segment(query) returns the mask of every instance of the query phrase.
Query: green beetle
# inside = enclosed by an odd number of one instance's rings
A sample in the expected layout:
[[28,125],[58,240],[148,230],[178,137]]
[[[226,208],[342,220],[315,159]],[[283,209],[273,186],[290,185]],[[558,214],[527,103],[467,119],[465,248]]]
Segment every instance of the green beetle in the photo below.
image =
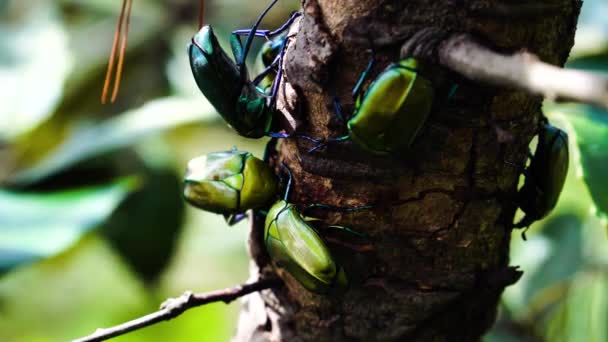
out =
[[314,229],[301,214],[295,205],[282,200],[274,204],[269,211],[266,218],[264,236],[265,246],[275,267],[286,270],[308,290],[317,293],[325,293],[334,288],[338,289],[345,288],[348,283],[344,270],[334,262],[330,252],[321,238]]
[[[428,118],[432,107],[434,95],[434,89],[430,81],[418,73],[419,66],[417,60],[413,58],[403,59],[397,63],[390,64],[372,83],[366,92],[361,91],[362,85],[376,61],[372,58],[366,69],[361,75],[353,91],[353,97],[355,101],[355,109],[347,124],[349,135],[332,139],[319,146],[315,146],[309,152],[329,143],[351,139],[365,149],[373,153],[382,155],[395,153],[409,148]],[[338,99],[334,99],[335,112],[344,122],[345,120],[341,105]]]
[[269,40],[263,44],[260,50],[259,58],[261,63],[264,67],[264,71],[262,71],[263,78],[260,80],[259,87],[266,90],[267,93],[270,93],[269,90],[272,86],[278,72],[270,67],[278,62],[278,58],[283,50],[287,40],[287,35],[282,35],[270,40]]
[[377,77],[364,94],[358,93],[356,99],[355,112],[348,122],[349,135],[353,140],[366,149],[379,154],[388,154],[408,148],[428,118],[433,101],[434,91],[431,83],[417,72],[418,63],[411,57],[389,66]]
[[[289,273],[308,290],[315,293],[323,294],[333,290],[342,291],[348,284],[346,275],[342,267],[336,264],[329,250],[310,222],[318,220],[303,215],[296,205],[289,203],[288,199],[292,181],[291,172],[287,166],[282,164],[288,175],[288,181],[283,199],[275,203],[268,212],[265,221],[264,238],[265,246],[275,267],[283,269]],[[322,208],[349,212],[368,209],[372,206],[366,206],[351,208],[341,208],[320,204],[313,204],[307,208]],[[363,235],[348,228],[340,226],[331,226],[328,228],[337,228],[361,236]]]
[[210,153],[194,159],[189,162],[184,182],[184,197],[187,202],[201,209],[216,213],[223,214],[227,219],[229,223],[235,223],[241,213],[247,210],[264,208],[271,204],[276,197],[278,189],[278,182],[277,178],[268,165],[248,152],[233,150],[229,151]]
[[[256,30],[262,19],[270,9],[278,0],[273,0],[258,18],[252,29],[235,31],[231,37],[231,48],[237,64],[231,60],[221,47],[211,27],[207,25],[202,27],[198,33],[193,37],[188,48],[191,69],[198,87],[229,125],[233,127],[240,135],[251,138],[261,138],[271,131],[273,115],[275,115],[274,102],[278,88],[278,82],[273,82],[271,93],[267,94],[265,90],[257,87],[257,83],[274,68],[275,64],[271,65],[259,76],[252,81],[249,78],[245,62],[255,36],[271,37],[278,34],[287,29],[299,13],[294,13],[285,25],[275,31],[261,30]],[[243,34],[247,34],[247,39],[244,46],[239,38]],[[279,67],[279,73],[283,70]],[[280,76],[275,79],[280,80]]]
[[566,133],[560,129],[545,122],[538,133],[538,143],[534,154],[528,167],[525,171],[525,180],[524,184],[518,193],[517,199],[518,205],[525,214],[523,218],[513,226],[518,228],[529,227],[533,222],[546,216],[556,205],[563,187],[567,175],[569,160],[568,137]]

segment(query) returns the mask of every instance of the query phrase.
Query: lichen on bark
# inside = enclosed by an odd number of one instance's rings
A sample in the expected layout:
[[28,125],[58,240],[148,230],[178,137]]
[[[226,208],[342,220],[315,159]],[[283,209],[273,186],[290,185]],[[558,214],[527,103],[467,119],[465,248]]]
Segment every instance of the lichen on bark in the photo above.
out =
[[[451,34],[468,33],[490,48],[503,52],[531,51],[546,62],[562,66],[571,48],[581,2],[577,0],[545,1],[546,7],[524,1],[444,0],[436,1],[370,0],[307,0],[302,3],[302,16],[296,36],[290,40],[285,63],[285,80],[295,90],[287,102],[298,102],[291,113],[298,123],[297,132],[324,140],[346,134],[333,112],[333,96],[341,99],[347,112],[355,107],[349,93],[370,58],[369,47],[373,45],[378,62],[371,79],[389,63],[398,59],[404,44],[409,44],[407,51],[424,55],[433,66],[428,77],[437,83],[455,83],[459,86],[454,98],[437,98],[428,123],[408,153],[386,157],[373,156],[360,150],[350,142],[332,145],[308,155],[309,142],[296,139],[285,139],[272,159],[275,166],[284,161],[294,172],[295,185],[291,200],[298,204],[323,203],[339,206],[374,205],[373,209],[354,213],[316,212],[329,223],[338,223],[369,235],[374,249],[357,250],[344,241],[328,242],[336,258],[345,267],[351,286],[343,295],[322,296],[309,293],[287,274],[280,273],[287,287],[246,297],[235,341],[305,341],[478,340],[493,324],[500,295],[505,287],[517,280],[520,274],[507,266],[518,179],[526,158],[528,147],[541,117],[541,98],[518,91],[473,83],[440,66],[436,52],[443,39]],[[264,223],[253,222],[250,242],[253,278],[274,273],[259,239]],[[425,29],[436,34],[420,35]]]

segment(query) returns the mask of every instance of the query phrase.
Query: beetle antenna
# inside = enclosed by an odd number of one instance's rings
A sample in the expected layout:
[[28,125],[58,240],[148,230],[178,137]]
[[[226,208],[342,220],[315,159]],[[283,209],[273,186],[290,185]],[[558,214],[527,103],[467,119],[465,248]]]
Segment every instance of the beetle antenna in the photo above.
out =
[[204,0],[200,0],[199,5],[198,21],[198,25],[199,31],[204,25],[204,12],[205,2]]
[[[101,101],[102,104],[106,104],[110,85],[112,79],[112,75],[114,71],[114,64],[117,58],[117,50],[118,52],[118,56],[117,67],[114,82],[114,87],[111,99],[111,103],[115,102],[120,85],[120,80],[122,73],[125,52],[132,5],[132,0],[123,0],[122,6],[118,21],[111,52],[109,58],[107,71],[102,92]],[[123,23],[125,27],[125,29],[123,33]]]
[[285,162],[282,162],[282,167],[286,172],[288,176],[287,184],[286,187],[284,195],[283,200],[287,202],[291,191],[293,175],[290,169]]
[[244,66],[248,52],[250,49],[258,27],[264,17],[275,4],[279,0],[273,0],[264,10],[257,19],[251,30],[251,33],[249,34],[244,47],[243,52],[241,56],[241,60],[238,63],[240,67],[241,77],[245,78],[244,76],[245,70]]

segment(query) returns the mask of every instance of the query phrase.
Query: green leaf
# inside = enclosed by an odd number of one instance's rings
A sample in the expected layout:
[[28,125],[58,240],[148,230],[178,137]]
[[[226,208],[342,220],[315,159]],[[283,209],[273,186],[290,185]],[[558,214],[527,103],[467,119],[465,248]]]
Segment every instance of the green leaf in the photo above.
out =
[[58,7],[55,2],[37,1],[9,1],[4,15],[12,20],[3,20],[0,26],[0,104],[0,118],[0,140],[11,140],[34,127],[49,116],[61,97],[64,84],[71,69],[73,59],[69,52],[67,33],[59,18]]
[[[597,210],[598,216],[606,218],[608,211],[608,177],[606,177],[606,165],[608,165],[608,112],[602,110],[591,106],[579,104],[571,104],[569,105],[559,105],[551,106],[549,111],[550,115],[559,117],[570,124],[569,130],[570,138],[578,147],[580,166],[576,172],[578,176],[582,176],[588,188]],[[576,154],[573,158],[577,159]]]
[[139,190],[135,192],[125,200],[99,231],[105,237],[139,276],[146,282],[154,282],[166,267],[175,250],[177,241],[183,228],[183,224],[185,204],[182,198],[182,181],[173,169],[166,166],[162,168],[154,168],[146,170],[143,176],[146,180],[146,184]]
[[578,20],[576,35],[576,43],[570,55],[582,55],[594,53],[608,46],[608,21],[605,19],[608,12],[608,3],[604,0],[585,0],[580,14]]
[[19,265],[56,254],[68,248],[82,236],[105,220],[130,191],[134,190],[139,185],[136,178],[126,178],[108,185],[49,193],[22,193],[0,190],[0,274]]
[[542,295],[542,290],[560,282],[566,281],[580,270],[584,266],[585,262],[583,258],[583,244],[581,228],[582,224],[581,220],[574,215],[558,215],[544,224],[542,234],[537,238],[545,238],[549,246],[549,252],[544,261],[536,271],[530,275],[527,281],[527,286],[525,300],[530,306],[530,300],[539,294]]
[[35,183],[60,171],[87,159],[107,153],[129,145],[149,135],[181,125],[201,121],[206,117],[203,113],[213,110],[212,108],[203,108],[198,100],[178,97],[169,97],[152,101],[141,107],[114,118],[105,121],[96,125],[81,128],[75,132],[60,146],[55,151],[38,163],[9,177],[6,182],[12,185],[23,186]]
[[605,272],[592,271],[580,275],[569,287],[565,297],[560,298],[561,301],[557,308],[550,313],[546,321],[546,330],[545,335],[548,341],[581,341],[600,342],[608,340],[608,327],[606,324],[608,317],[608,277]]
[[608,48],[600,53],[582,57],[572,59],[567,62],[566,67],[575,69],[590,70],[595,72],[604,73],[608,73]]

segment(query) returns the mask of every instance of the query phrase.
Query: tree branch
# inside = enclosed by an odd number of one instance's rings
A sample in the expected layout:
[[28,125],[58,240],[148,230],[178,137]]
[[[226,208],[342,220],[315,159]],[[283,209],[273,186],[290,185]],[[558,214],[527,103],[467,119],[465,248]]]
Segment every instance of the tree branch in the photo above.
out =
[[227,304],[236,299],[251,293],[261,291],[265,289],[276,287],[281,285],[280,279],[265,279],[253,283],[240,285],[235,287],[205,293],[195,294],[191,292],[186,292],[178,298],[170,298],[161,304],[161,309],[155,312],[110,328],[102,328],[98,329],[91,335],[74,340],[73,342],[85,342],[102,341],[164,321],[169,320],[178,316],[187,310],[195,307],[214,302],[223,302]]
[[463,75],[472,80],[500,86],[510,86],[543,96],[552,100],[568,100],[592,104],[608,109],[608,78],[594,73],[576,70],[569,70],[561,68],[542,62],[534,55],[524,51],[511,55],[502,55],[492,51],[478,43],[470,36],[466,34],[460,34],[449,37],[438,48],[439,63]]

